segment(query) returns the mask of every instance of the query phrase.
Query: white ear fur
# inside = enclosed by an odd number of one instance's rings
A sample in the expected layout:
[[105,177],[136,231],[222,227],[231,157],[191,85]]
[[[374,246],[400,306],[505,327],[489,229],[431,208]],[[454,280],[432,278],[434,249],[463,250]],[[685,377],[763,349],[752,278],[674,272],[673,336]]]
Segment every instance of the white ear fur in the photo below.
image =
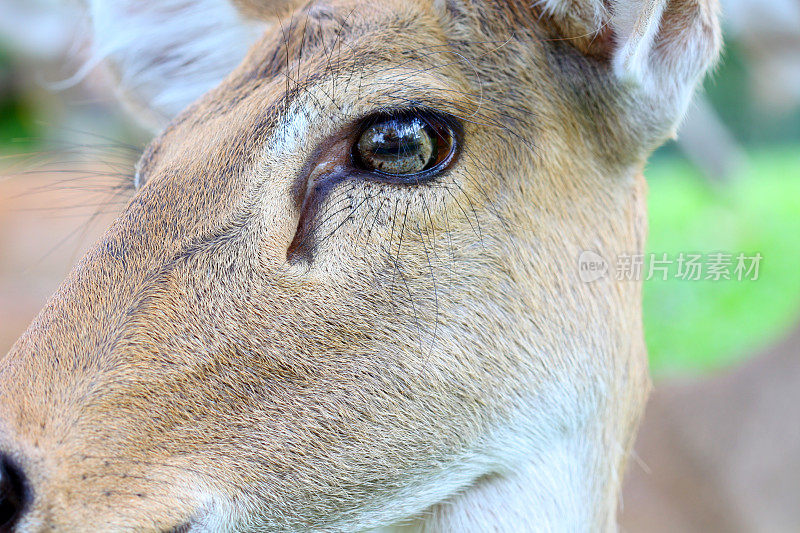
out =
[[620,79],[636,83],[646,83],[648,72],[650,55],[667,1],[663,0],[646,0],[642,2],[615,2],[611,23],[614,33],[618,38],[619,47],[615,52],[613,58],[614,71]]
[[190,103],[216,85],[240,63],[249,47],[265,29],[265,23],[245,21],[233,5],[226,0],[90,0],[90,12],[94,33],[94,62],[104,59],[109,61],[118,79],[118,84],[124,100],[151,116],[144,118],[155,127],[161,127]]
[[629,86],[651,112],[659,114],[664,123],[676,124],[683,114],[698,82],[716,59],[721,45],[721,37],[717,18],[718,0],[537,0],[548,15],[571,21],[570,27],[582,28],[586,35],[598,35],[609,31],[613,33],[613,49],[609,50],[613,72],[620,81]]

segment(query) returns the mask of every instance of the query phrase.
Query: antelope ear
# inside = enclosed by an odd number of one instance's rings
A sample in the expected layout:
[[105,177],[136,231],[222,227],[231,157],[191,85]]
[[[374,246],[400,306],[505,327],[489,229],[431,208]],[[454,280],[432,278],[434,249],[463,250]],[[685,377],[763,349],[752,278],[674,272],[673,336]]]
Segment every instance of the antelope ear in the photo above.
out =
[[679,117],[685,109],[697,83],[717,58],[721,45],[721,36],[718,18],[718,0],[538,0],[535,5],[560,25],[564,37],[573,40],[579,48],[583,45],[588,53],[590,48],[610,59],[615,75],[621,82],[638,89],[640,95],[657,99],[661,107]]
[[265,31],[266,23],[253,18],[255,11],[242,1],[240,10],[229,0],[89,0],[88,4],[93,30],[93,58],[87,67],[106,60],[115,76],[121,99],[132,108],[136,117],[158,130],[189,104],[216,85],[240,63],[249,47]]
[[721,35],[718,19],[719,6],[717,0],[618,0],[611,4],[611,24],[617,43],[613,58],[615,72],[621,79],[642,85],[646,88],[655,89],[671,81],[681,83],[694,83],[717,58],[721,44]]

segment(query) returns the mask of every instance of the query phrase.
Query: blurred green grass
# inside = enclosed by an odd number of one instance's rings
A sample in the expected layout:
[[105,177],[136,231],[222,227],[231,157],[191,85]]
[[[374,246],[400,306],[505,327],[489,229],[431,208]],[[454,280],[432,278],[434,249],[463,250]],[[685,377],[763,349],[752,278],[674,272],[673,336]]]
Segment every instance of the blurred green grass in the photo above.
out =
[[644,322],[652,369],[655,376],[702,372],[720,368],[746,357],[795,324],[800,306],[800,145],[751,149],[748,165],[731,184],[714,185],[705,180],[691,164],[679,156],[656,157],[648,167],[650,233],[647,249],[659,258],[663,252],[674,260],[680,252],[695,253],[729,252],[735,255],[742,251],[747,255],[762,254],[759,277],[756,281],[688,281],[669,276],[667,280],[655,279],[646,281],[644,287]]

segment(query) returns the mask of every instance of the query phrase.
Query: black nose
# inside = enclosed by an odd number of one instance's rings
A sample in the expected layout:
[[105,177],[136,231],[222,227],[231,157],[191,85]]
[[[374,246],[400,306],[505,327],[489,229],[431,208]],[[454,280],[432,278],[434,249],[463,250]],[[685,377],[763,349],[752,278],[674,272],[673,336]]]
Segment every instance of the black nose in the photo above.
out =
[[6,456],[0,456],[0,533],[4,533],[11,532],[21,516],[28,502],[28,492],[26,482],[23,473],[16,463]]

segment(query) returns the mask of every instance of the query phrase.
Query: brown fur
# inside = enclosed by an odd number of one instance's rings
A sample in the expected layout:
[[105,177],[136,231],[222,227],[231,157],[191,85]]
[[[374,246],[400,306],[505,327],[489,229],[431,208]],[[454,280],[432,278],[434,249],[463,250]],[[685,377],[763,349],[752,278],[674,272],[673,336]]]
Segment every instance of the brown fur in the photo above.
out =
[[[138,169],[142,185],[126,210],[70,276],[3,361],[0,376],[0,443],[28,475],[33,499],[19,526],[25,531],[63,530],[165,530],[228,507],[232,529],[275,531],[343,531],[382,526],[418,515],[441,521],[458,506],[435,504],[514,473],[502,435],[515,435],[524,457],[537,458],[535,443],[573,441],[594,451],[585,483],[590,489],[587,522],[595,529],[612,529],[623,467],[648,391],[638,283],[604,279],[588,285],[578,278],[577,259],[582,250],[596,250],[606,257],[642,251],[645,236],[644,185],[640,172],[648,153],[670,133],[676,114],[640,95],[636,88],[615,78],[605,54],[585,54],[569,40],[547,17],[516,3],[399,1],[385,0],[364,6],[354,1],[311,3],[274,24],[234,73],[173,121],[145,152]],[[434,183],[413,188],[350,180],[326,191],[314,220],[312,250],[298,261],[286,261],[300,217],[295,190],[333,138],[369,112],[413,105],[430,107],[463,118],[464,141],[459,163]],[[479,463],[482,475],[464,480],[454,493],[415,499],[430,480]],[[681,21],[669,20],[665,27],[691,26],[706,4],[686,0]],[[704,55],[706,63],[717,46],[712,34]]]

